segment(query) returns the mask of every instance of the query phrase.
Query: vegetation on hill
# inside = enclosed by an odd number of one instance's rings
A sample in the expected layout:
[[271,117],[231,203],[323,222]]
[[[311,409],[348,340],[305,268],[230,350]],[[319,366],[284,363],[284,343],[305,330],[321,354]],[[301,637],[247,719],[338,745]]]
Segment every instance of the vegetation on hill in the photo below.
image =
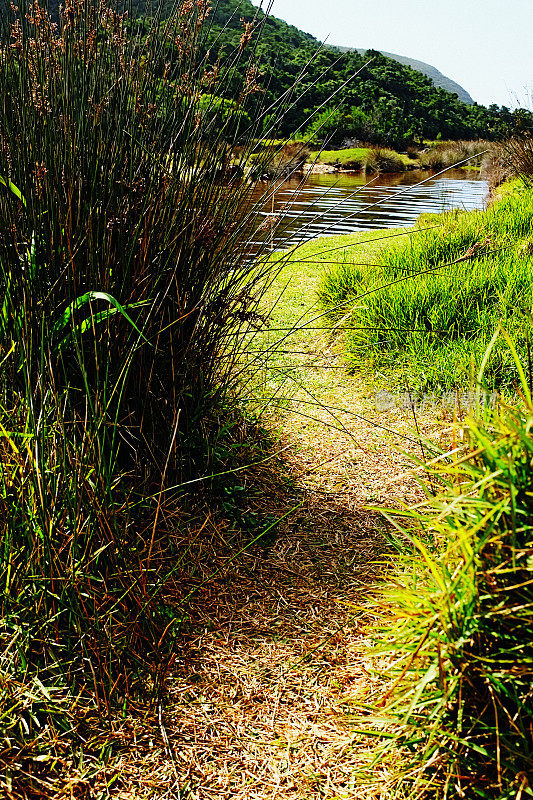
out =
[[399,149],[412,142],[427,139],[498,139],[521,127],[533,126],[533,114],[522,109],[513,112],[497,106],[468,105],[458,100],[456,95],[433,85],[432,81],[420,72],[371,50],[364,55],[356,51],[342,52],[330,47],[322,47],[316,39],[274,17],[266,17],[248,0],[222,0],[213,11],[212,54],[219,52],[226,47],[238,47],[243,35],[243,24],[253,23],[254,34],[247,27],[262,75],[260,81],[267,107],[284,96],[287,111],[276,130],[285,137],[307,128],[311,114],[317,115],[312,124],[312,134],[317,139],[337,146],[346,140],[361,140]]
[[[426,216],[407,238],[364,234],[308,243],[296,256],[305,263],[325,261],[321,295],[347,348],[354,369],[370,365],[376,374],[409,389],[414,417],[427,411],[452,414],[436,390],[446,388],[454,397],[450,444],[423,443],[423,461],[415,461],[424,474],[425,497],[414,507],[383,511],[391,527],[390,579],[369,603],[376,618],[371,651],[380,680],[367,694],[346,705],[363,747],[369,736],[379,743],[367,766],[357,772],[357,786],[373,786],[381,769],[385,770],[394,797],[476,797],[494,800],[531,796],[533,703],[531,698],[533,615],[531,483],[532,469],[533,380],[530,348],[533,298],[531,224],[533,214],[531,139],[508,142],[500,159],[523,177],[501,190],[498,201],[487,211]],[[416,389],[430,389],[424,397]]]
[[[408,66],[417,71],[422,73],[432,80],[435,86],[442,88],[451,93],[456,94],[459,100],[469,105],[474,104],[474,100],[464,88],[451,79],[444,75],[433,66],[424,62],[408,57],[384,51],[380,51],[384,56],[400,63]],[[343,51],[356,50],[363,55],[367,50],[360,48],[338,47]]]

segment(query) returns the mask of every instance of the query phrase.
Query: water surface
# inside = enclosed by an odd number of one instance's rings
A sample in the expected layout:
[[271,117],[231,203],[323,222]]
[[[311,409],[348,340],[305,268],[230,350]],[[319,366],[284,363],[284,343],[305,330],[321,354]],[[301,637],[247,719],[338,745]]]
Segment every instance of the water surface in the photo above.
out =
[[[461,170],[449,170],[440,177],[426,171],[416,171],[392,175],[369,176],[359,173],[313,174],[304,181],[301,177],[287,180],[277,186],[275,192],[265,200],[263,214],[264,220],[263,233],[271,248],[289,247],[306,240],[326,235],[349,234],[359,230],[393,228],[413,225],[421,213],[436,213],[457,208],[467,210],[484,208],[488,192],[488,184],[473,173]],[[258,186],[258,195],[263,190]]]

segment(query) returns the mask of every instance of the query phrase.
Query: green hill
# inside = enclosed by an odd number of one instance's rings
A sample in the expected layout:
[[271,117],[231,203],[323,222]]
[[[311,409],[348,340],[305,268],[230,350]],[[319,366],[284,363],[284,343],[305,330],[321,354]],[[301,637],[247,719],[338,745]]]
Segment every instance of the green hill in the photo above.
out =
[[306,128],[311,115],[322,108],[327,110],[319,117],[317,137],[335,144],[358,140],[399,148],[424,139],[498,139],[526,121],[529,126],[533,125],[533,116],[528,112],[511,112],[505,107],[479,105],[459,86],[443,76],[439,86],[432,80],[442,74],[424,63],[373,51],[348,50],[323,45],[312,36],[274,17],[267,17],[248,0],[220,0],[212,16],[214,52],[239,46],[245,23],[253,23],[255,31],[249,46],[254,48],[254,56],[260,65],[263,94],[255,100],[257,112],[273,103],[285,93],[287,110],[277,129],[280,135],[291,135]]
[[[217,0],[209,16],[204,41],[206,58],[227,66],[227,79],[218,93],[223,99],[236,100],[245,73],[253,61],[259,68],[252,83],[261,89],[246,97],[246,108],[252,119],[261,120],[266,116],[264,131],[268,136],[294,136],[312,129],[314,140],[336,146],[365,142],[402,149],[412,143],[436,139],[497,139],[507,135],[518,126],[533,128],[533,114],[523,110],[512,112],[494,105],[487,108],[474,102],[465,90],[428,65],[402,56],[323,45],[311,35],[274,17],[268,17],[249,0]],[[157,0],[131,0],[133,16],[139,16],[155,7]],[[50,12],[57,19],[59,0],[49,0]],[[236,61],[231,54],[243,50],[243,36],[246,51]],[[0,9],[6,6],[7,0],[0,0]],[[120,6],[130,0],[116,0]]]
[[[410,67],[431,79],[435,86],[442,88],[451,93],[455,93],[460,101],[473,106],[474,101],[469,92],[453,80],[443,74],[433,66],[421,61],[408,57],[387,52],[381,50],[380,53],[388,58]],[[342,52],[348,52],[354,49],[361,54],[365,54],[366,50],[360,48],[340,47],[336,48]]]

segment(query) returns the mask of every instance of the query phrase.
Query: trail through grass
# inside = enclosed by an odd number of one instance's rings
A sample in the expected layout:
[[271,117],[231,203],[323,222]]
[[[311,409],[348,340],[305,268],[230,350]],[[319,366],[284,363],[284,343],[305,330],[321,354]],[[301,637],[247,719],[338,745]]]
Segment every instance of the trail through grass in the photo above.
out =
[[[248,550],[241,558],[230,563],[194,597],[190,611],[191,633],[184,641],[169,680],[172,701],[162,719],[175,764],[153,752],[122,769],[131,775],[131,793],[139,797],[147,773],[155,774],[158,793],[177,777],[195,799],[209,800],[227,795],[238,800],[265,800],[278,794],[286,798],[387,798],[396,774],[390,763],[376,769],[374,787],[357,785],[361,764],[372,757],[373,741],[360,738],[345,713],[376,686],[363,652],[371,615],[353,612],[352,607],[365,605],[370,589],[379,579],[377,560],[384,547],[381,520],[361,507],[366,502],[411,502],[420,495],[407,469],[407,460],[395,447],[416,448],[416,430],[410,409],[375,410],[372,386],[346,373],[339,345],[334,343],[315,302],[320,274],[316,253],[337,246],[344,240],[328,237],[301,250],[302,263],[291,262],[281,270],[265,301],[272,312],[269,332],[250,345],[263,353],[262,386],[257,403],[264,408],[284,457],[245,471],[242,515],[268,511],[277,518],[295,508],[277,528],[275,538]],[[364,235],[356,256],[371,260],[387,231]],[[440,424],[429,418],[421,421],[427,433]],[[283,340],[285,328],[298,330]]]

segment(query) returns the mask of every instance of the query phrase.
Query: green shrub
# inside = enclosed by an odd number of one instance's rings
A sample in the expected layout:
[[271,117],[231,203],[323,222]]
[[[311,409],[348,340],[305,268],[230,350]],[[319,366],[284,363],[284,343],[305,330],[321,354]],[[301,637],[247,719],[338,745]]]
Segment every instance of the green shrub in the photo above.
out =
[[401,172],[405,171],[405,162],[399,154],[392,150],[381,148],[371,148],[368,152],[365,164],[367,171],[380,173],[385,172]]
[[349,135],[349,128],[346,115],[344,111],[337,107],[328,107],[315,115],[305,131],[305,138],[310,142],[319,142],[334,146],[339,145],[346,136]]

